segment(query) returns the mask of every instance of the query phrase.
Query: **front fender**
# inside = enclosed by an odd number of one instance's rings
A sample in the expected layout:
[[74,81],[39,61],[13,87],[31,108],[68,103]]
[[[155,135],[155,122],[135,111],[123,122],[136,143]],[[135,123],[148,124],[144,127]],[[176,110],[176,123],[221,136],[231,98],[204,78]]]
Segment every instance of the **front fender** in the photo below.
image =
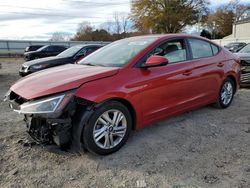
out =
[[98,104],[102,103],[108,100],[115,99],[120,99],[125,100],[131,104],[135,111],[136,115],[136,128],[138,128],[142,127],[142,116],[141,99],[140,88],[138,87],[131,87],[127,85],[120,79],[117,81],[114,80],[114,77],[110,77],[106,78],[87,83],[81,86],[77,91],[75,95],[77,97],[91,101]]

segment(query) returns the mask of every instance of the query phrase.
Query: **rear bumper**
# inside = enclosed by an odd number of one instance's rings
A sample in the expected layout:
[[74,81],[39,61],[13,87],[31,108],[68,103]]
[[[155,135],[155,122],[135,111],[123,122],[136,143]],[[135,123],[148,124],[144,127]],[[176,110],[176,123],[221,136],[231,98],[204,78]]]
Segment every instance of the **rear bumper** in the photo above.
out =
[[250,86],[250,71],[249,73],[245,73],[243,74],[242,72],[241,77],[241,85],[244,86]]
[[241,79],[240,79],[242,87],[243,86],[248,85],[249,87],[250,83],[250,60],[246,61],[247,60],[241,60]]

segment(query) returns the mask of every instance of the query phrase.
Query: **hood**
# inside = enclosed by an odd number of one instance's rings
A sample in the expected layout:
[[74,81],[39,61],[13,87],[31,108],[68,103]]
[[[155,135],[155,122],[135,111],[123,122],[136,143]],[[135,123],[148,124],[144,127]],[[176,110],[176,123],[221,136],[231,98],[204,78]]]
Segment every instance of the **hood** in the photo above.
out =
[[44,96],[61,92],[77,88],[81,86],[82,84],[99,79],[112,76],[118,73],[119,68],[113,67],[88,66],[74,64],[65,65],[41,71],[30,75],[21,79],[14,84],[10,89],[12,91],[24,98],[28,100]]
[[250,53],[234,53],[239,57],[241,58],[239,59],[245,60],[249,60],[250,58]]
[[37,65],[51,63],[53,63],[51,64],[64,61],[68,58],[63,58],[55,56],[51,56],[53,57],[49,57],[37,59],[30,61],[24,63],[23,65],[28,66],[28,67],[33,65]]

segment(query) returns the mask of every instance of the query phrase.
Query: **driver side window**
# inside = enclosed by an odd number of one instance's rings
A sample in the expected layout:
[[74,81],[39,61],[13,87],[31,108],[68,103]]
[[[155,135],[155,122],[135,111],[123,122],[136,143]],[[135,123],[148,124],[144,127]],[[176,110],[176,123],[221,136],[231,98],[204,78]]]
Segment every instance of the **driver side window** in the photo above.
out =
[[154,55],[158,55],[166,57],[168,59],[169,63],[174,63],[184,61],[188,60],[187,59],[187,51],[184,40],[181,39],[180,41],[179,39],[177,40],[169,41],[162,44],[156,48],[155,49],[153,53]]

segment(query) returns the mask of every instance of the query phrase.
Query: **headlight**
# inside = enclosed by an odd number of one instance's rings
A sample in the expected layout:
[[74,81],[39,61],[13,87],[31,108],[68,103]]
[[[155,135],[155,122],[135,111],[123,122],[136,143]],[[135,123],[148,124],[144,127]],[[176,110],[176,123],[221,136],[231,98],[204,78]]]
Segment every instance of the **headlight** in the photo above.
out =
[[48,67],[48,64],[43,64],[41,65],[34,65],[30,67],[33,69],[40,69]]
[[53,113],[57,111],[63,107],[68,103],[72,95],[73,97],[74,92],[70,92],[70,93],[63,94],[56,96],[38,100],[30,102],[25,103],[20,106],[20,110],[17,110],[17,112],[24,114],[40,114],[49,113]]

